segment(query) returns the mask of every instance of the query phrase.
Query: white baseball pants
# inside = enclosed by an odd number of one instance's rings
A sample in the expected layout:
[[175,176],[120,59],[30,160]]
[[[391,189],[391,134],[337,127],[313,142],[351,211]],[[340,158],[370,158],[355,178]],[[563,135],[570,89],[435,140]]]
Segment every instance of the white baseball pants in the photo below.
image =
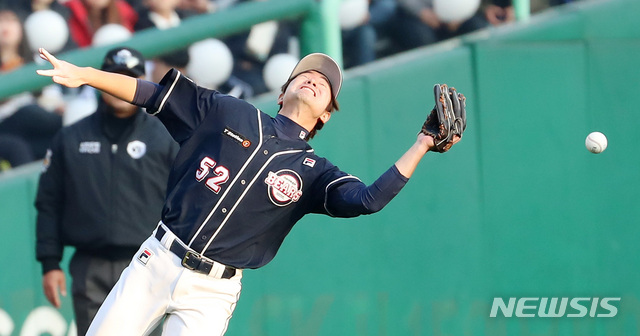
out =
[[[156,239],[155,232],[144,242],[100,308],[89,329],[87,335],[108,336],[139,336],[148,334],[165,318],[162,335],[180,336],[193,335],[224,335],[241,291],[242,270],[237,270],[236,275],[229,279],[220,279],[186,269],[181,264],[181,260]],[[170,231],[164,236],[170,239],[176,238]]]

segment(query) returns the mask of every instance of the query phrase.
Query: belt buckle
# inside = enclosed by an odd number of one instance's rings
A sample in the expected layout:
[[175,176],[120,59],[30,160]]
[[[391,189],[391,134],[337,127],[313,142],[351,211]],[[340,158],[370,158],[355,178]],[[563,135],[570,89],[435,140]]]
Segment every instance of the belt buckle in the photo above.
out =
[[190,270],[195,270],[198,265],[200,262],[201,258],[200,254],[194,251],[188,250],[187,250],[184,257],[181,262],[182,266]]

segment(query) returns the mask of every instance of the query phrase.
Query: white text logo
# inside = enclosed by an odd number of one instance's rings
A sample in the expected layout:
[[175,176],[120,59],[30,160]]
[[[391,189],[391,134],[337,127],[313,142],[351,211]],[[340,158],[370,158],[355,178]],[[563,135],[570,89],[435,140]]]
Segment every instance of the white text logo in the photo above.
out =
[[535,297],[526,297],[520,298],[510,297],[507,304],[502,298],[494,298],[490,314],[490,317],[497,317],[500,310],[502,316],[507,317],[513,317],[515,312],[515,317],[584,317],[588,315],[591,317],[615,317],[619,309],[610,302],[620,301],[622,298],[606,297],[604,298],[578,297],[570,299],[565,297],[561,298]]

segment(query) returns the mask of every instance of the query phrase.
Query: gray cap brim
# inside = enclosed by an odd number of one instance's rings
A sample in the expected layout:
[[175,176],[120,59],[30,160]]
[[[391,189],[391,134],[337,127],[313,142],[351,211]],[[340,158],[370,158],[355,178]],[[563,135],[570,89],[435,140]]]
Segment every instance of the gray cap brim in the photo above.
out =
[[302,73],[313,70],[320,72],[329,80],[334,98],[336,99],[341,88],[343,78],[341,69],[333,59],[327,55],[322,53],[313,53],[302,58],[294,68],[289,78],[289,79],[293,78]]

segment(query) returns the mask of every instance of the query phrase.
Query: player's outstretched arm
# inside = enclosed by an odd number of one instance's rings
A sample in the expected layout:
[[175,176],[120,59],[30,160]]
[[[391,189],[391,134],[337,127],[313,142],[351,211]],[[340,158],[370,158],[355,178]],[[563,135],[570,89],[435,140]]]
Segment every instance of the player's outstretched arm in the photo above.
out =
[[51,77],[54,82],[71,88],[80,86],[85,84],[112,95],[128,102],[132,102],[136,91],[137,83],[136,79],[132,77],[115,73],[107,72],[89,67],[80,67],[65,61],[56,58],[43,48],[39,48],[39,56],[52,64],[53,69],[45,70],[36,70],[39,75]]
[[[421,133],[419,133],[416,141],[395,164],[399,172],[406,178],[410,178],[422,158],[430,149],[434,147],[434,138]],[[453,144],[457,143],[461,138],[456,135],[453,139]]]

